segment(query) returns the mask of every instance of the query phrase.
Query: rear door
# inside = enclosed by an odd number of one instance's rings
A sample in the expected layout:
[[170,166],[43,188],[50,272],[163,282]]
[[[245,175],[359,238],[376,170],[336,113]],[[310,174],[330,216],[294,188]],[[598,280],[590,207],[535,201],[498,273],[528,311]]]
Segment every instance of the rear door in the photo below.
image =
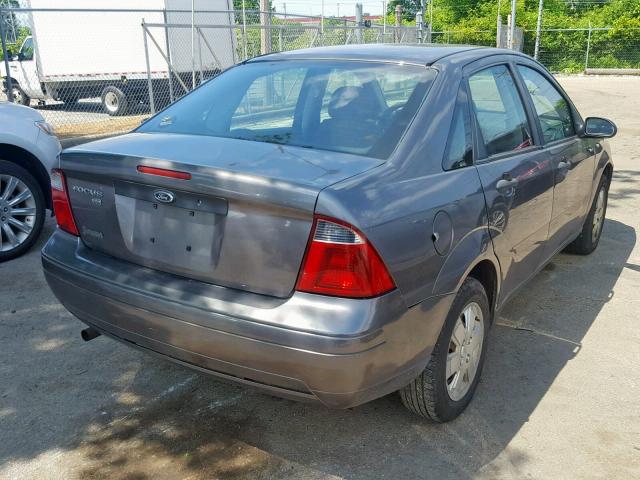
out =
[[540,147],[531,112],[526,109],[523,100],[523,93],[515,79],[513,68],[506,61],[500,62],[500,57],[492,57],[470,65],[466,73],[478,155],[477,168],[485,194],[489,228],[495,251],[501,265],[502,277],[501,301],[505,300],[516,288],[536,272],[542,262],[551,214],[553,197],[553,173],[549,153]]
[[554,196],[552,214],[549,231],[549,240],[546,254],[549,258],[567,243],[580,230],[588,207],[595,166],[595,158],[594,151],[588,140],[579,138],[576,133],[575,120],[577,113],[554,80],[547,73],[530,63],[518,63],[516,67],[528,92],[545,148],[551,158],[554,171]]

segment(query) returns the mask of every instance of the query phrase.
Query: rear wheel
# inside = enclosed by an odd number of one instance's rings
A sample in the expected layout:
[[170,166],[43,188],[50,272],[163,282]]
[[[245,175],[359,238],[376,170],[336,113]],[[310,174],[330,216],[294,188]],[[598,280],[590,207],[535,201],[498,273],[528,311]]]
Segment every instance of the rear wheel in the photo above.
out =
[[587,255],[593,252],[597,247],[602,234],[608,201],[609,178],[604,174],[601,179],[594,199],[590,210],[584,222],[580,235],[570,244],[566,248],[566,252],[582,255]]
[[45,210],[44,196],[38,183],[30,173],[21,167],[11,162],[0,160],[0,263],[23,254],[34,244],[41,232],[44,220]]
[[468,405],[476,389],[484,361],[486,349],[486,337],[490,323],[491,313],[486,293],[481,283],[473,278],[467,278],[457,294],[428,364],[424,371],[414,380],[399,392],[405,406],[414,413],[437,422],[446,422],[458,416]]
[[103,108],[110,116],[121,116],[126,114],[128,110],[128,100],[124,92],[122,92],[119,88],[112,86],[104,87],[101,97]]

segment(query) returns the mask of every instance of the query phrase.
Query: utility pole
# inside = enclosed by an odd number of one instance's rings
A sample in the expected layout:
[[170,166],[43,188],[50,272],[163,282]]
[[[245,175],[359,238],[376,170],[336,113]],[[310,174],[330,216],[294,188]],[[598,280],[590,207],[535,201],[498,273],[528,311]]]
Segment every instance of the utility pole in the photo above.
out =
[[324,0],[322,0],[321,5],[321,34],[324,34]]
[[534,51],[534,59],[538,59],[539,55],[540,39],[541,33],[541,29],[543,10],[543,0],[539,0],[538,15],[537,20],[536,31],[536,35]]
[[337,3],[337,17],[340,17],[340,3]]
[[355,3],[355,11],[356,29],[355,34],[356,32],[356,43],[362,43],[362,37],[363,15],[363,7],[361,3]]
[[429,23],[428,38],[428,42],[431,43],[432,42],[433,22],[433,12],[434,0],[429,0]]
[[261,54],[266,54],[271,52],[271,13],[269,9],[269,0],[260,0],[261,34]]
[[287,16],[287,14],[286,3],[281,4],[283,5],[283,9],[285,20]]
[[496,20],[497,24],[496,43],[496,47],[498,48],[502,47],[502,43],[501,39],[502,35],[502,27],[501,6],[501,0],[498,0],[497,16]]
[[513,50],[515,46],[515,37],[516,15],[516,0],[512,0],[511,5],[511,17],[510,28],[509,43],[508,47]]

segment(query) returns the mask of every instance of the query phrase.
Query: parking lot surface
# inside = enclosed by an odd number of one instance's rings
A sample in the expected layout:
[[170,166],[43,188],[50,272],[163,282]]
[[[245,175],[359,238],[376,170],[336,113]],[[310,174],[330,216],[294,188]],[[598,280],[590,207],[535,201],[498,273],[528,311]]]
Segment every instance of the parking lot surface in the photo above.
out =
[[[454,479],[639,479],[640,475],[640,253],[637,237],[640,223],[640,77],[564,77],[560,79],[584,116],[604,115],[618,123],[619,135],[611,141],[616,170],[611,188],[607,222],[599,248],[589,258],[560,254],[502,311],[491,332],[488,357],[479,387],[468,411],[445,426],[428,423],[405,410],[396,394],[353,409],[341,411],[283,400],[214,379],[133,350],[102,336],[86,344],[79,336],[82,325],[60,306],[46,285],[40,266],[39,247],[20,259],[0,265],[0,478],[131,479],[219,478],[308,479]],[[54,227],[48,220],[40,247]]]

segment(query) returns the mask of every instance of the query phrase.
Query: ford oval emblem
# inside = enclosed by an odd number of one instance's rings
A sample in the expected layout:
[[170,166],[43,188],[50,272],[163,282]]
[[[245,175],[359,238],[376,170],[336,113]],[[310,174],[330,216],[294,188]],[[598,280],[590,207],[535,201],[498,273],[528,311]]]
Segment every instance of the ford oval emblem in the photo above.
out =
[[172,203],[175,199],[175,195],[171,192],[164,190],[158,190],[153,193],[155,199],[159,202],[164,203]]

